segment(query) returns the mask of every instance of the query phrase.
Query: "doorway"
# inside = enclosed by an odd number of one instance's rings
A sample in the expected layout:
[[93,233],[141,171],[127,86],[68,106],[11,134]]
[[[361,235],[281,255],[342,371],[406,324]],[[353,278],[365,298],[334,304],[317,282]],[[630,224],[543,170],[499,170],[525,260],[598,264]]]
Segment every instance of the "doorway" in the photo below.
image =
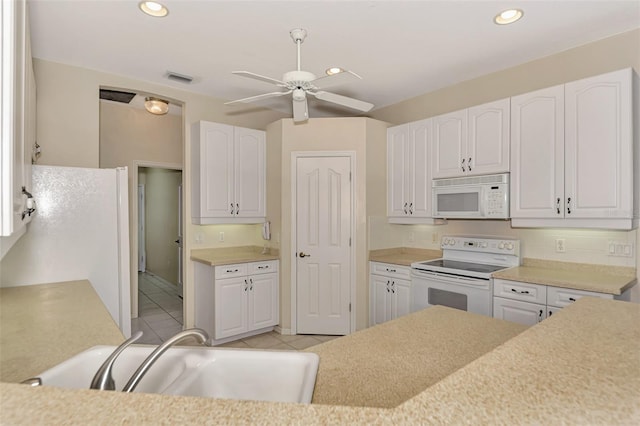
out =
[[297,334],[345,335],[352,331],[355,320],[355,247],[353,243],[355,209],[353,173],[355,153],[314,152],[293,153],[292,160],[292,253],[295,257],[292,266],[292,330]]

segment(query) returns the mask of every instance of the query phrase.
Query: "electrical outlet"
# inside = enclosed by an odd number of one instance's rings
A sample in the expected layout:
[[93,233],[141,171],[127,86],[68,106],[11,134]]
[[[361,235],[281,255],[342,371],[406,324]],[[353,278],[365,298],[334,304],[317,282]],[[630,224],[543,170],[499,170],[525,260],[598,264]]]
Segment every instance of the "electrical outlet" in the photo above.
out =
[[203,243],[204,241],[204,234],[202,233],[196,233],[195,238],[195,242],[198,243]]
[[618,257],[633,257],[633,244],[631,243],[615,241],[609,241],[608,246],[608,255]]
[[225,238],[224,232],[219,232],[219,240],[220,242],[224,242],[224,238]]
[[566,250],[566,243],[565,239],[556,239],[555,242],[556,248],[556,252],[560,253],[564,253]]

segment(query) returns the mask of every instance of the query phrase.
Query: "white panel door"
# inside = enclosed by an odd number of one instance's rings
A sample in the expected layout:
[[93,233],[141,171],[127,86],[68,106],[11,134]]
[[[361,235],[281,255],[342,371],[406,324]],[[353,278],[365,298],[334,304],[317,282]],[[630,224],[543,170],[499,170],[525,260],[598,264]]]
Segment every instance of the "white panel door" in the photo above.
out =
[[274,273],[265,274],[249,276],[249,298],[248,302],[249,318],[248,330],[253,330],[276,325],[278,324],[278,274]]
[[235,148],[234,152],[235,172],[235,183],[234,187],[235,197],[235,214],[239,217],[265,217],[265,135],[264,131],[235,127]]
[[215,310],[215,339],[219,339],[243,333],[248,330],[248,299],[249,283],[247,277],[235,277],[237,278],[219,279],[215,280],[214,308]]
[[403,125],[387,129],[387,182],[388,200],[387,215],[391,217],[402,217],[407,215],[408,211],[408,202],[406,198],[408,192],[409,180],[409,174],[407,169],[408,129],[408,125]]
[[350,299],[351,259],[350,250],[351,228],[351,163],[349,157],[300,157],[296,163],[296,254],[297,334],[320,334],[343,335],[350,333]]
[[561,85],[544,89],[511,98],[511,218],[564,218],[564,86]]
[[466,157],[467,161],[467,175],[479,175],[495,173],[509,172],[509,153],[510,137],[509,133],[510,99],[508,98],[473,107],[468,109],[468,140]]
[[438,116],[433,118],[433,160],[432,162],[433,168],[432,178],[443,178],[464,175],[467,171],[466,147],[467,143],[467,110],[465,109]]
[[565,218],[593,218],[632,217],[632,177],[633,170],[632,153],[632,103],[631,70],[627,69],[569,83],[565,85],[566,138],[565,145],[565,192],[566,201]]
[[231,217],[234,206],[234,127],[216,123],[201,122],[200,152],[202,164],[200,171],[200,177],[202,196],[200,217]]

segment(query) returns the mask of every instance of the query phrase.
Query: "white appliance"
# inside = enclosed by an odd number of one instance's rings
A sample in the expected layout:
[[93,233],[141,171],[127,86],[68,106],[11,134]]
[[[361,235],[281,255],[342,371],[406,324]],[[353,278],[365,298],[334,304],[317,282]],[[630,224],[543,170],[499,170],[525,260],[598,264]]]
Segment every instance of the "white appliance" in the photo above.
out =
[[45,166],[34,165],[32,170],[33,184],[32,194],[37,201],[37,210],[25,234],[2,259],[2,287],[10,287],[88,279],[124,335],[129,338],[131,331],[129,238],[127,168],[103,169]]
[[441,305],[493,317],[493,281],[491,277],[492,272],[520,265],[520,240],[482,237],[452,236],[444,236],[441,243],[443,257],[435,260],[412,263],[412,312],[434,305]]
[[441,179],[432,180],[433,214],[434,218],[459,219],[509,219],[509,173],[491,175]]

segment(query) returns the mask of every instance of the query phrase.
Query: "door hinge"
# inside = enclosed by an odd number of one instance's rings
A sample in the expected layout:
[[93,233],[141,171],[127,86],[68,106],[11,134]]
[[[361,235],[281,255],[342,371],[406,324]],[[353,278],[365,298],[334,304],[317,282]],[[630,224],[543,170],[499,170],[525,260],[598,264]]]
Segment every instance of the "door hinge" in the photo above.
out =
[[352,179],[352,172],[349,172],[349,180],[351,183]]
[[349,312],[351,312],[352,306],[350,302],[349,305]]
[[350,236],[349,241],[349,247],[351,247],[352,241]]

